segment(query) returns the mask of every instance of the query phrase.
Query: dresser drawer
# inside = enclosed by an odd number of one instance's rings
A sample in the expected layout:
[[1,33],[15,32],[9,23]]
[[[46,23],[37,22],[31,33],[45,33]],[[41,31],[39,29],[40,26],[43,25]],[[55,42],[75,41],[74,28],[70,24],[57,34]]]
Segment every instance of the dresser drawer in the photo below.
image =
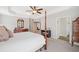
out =
[[18,29],[14,29],[14,33],[23,32],[27,32],[29,30],[25,28],[20,28]]

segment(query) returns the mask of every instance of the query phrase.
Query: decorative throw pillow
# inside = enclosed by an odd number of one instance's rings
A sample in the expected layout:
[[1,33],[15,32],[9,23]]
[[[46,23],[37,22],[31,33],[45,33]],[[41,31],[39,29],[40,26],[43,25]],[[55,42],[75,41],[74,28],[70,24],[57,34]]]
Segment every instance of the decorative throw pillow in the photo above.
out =
[[9,37],[8,33],[3,26],[0,26],[0,41],[5,41],[9,39]]
[[13,33],[4,26],[3,27],[5,28],[9,35],[9,38],[13,37]]

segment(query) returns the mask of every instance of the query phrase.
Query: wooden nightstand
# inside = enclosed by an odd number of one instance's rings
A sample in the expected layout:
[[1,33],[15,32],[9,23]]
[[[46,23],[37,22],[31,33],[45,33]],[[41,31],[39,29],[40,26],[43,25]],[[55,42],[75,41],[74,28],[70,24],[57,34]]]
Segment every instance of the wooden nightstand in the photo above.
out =
[[26,28],[15,28],[14,31],[14,33],[23,32],[27,32],[29,30]]

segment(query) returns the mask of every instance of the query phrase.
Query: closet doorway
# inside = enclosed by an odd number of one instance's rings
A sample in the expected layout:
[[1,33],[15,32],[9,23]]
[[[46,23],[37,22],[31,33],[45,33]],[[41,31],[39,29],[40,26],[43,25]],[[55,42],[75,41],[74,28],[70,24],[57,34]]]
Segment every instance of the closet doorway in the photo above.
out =
[[64,40],[69,41],[70,33],[71,28],[70,25],[71,24],[70,21],[71,23],[70,17],[58,17],[56,20],[56,35],[57,39],[61,39]]

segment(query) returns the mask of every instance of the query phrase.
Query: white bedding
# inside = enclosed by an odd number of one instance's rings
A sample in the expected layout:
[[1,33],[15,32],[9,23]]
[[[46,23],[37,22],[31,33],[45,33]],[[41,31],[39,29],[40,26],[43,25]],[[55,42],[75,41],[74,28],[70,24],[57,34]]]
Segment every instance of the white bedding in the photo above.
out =
[[21,33],[15,33],[13,38],[10,38],[8,41],[0,42],[0,52],[31,52],[35,51],[39,49],[45,44],[45,40],[43,36],[41,35],[29,32],[23,32]]

